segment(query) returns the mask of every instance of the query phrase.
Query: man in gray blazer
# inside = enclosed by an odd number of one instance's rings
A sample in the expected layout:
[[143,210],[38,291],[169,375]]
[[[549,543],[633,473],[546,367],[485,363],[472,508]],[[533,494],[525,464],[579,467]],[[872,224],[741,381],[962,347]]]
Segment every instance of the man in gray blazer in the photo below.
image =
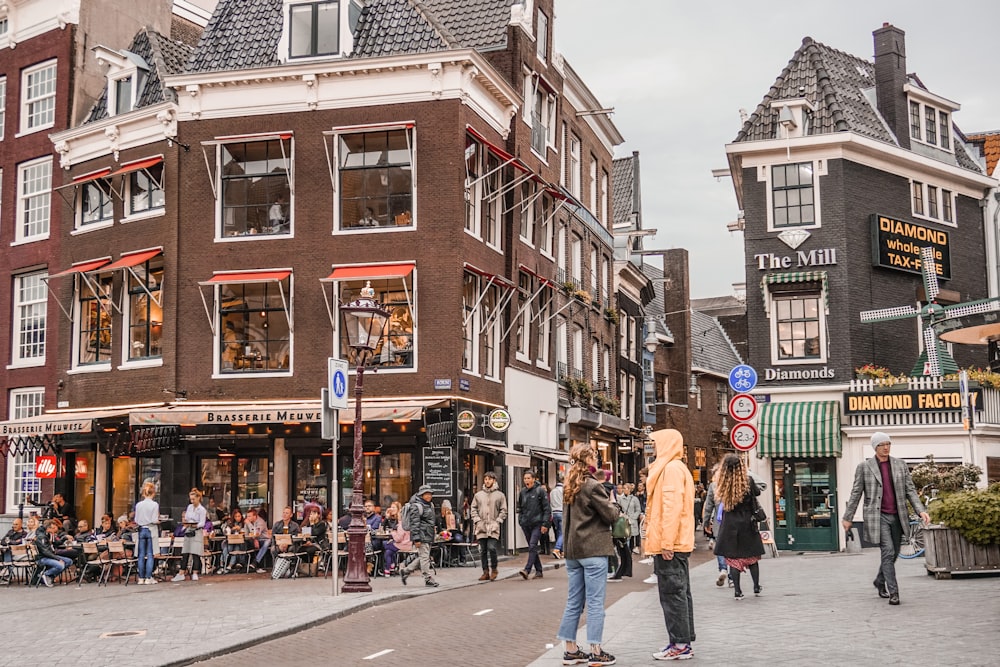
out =
[[865,541],[879,543],[881,551],[880,569],[873,583],[880,597],[889,599],[890,606],[900,604],[894,564],[899,552],[903,533],[909,534],[909,521],[905,502],[909,501],[924,523],[929,523],[930,518],[917,493],[909,471],[904,461],[890,456],[891,438],[886,433],[876,432],[870,437],[875,456],[857,465],[852,491],[846,507],[842,524],[849,531],[862,493],[866,496],[863,511]]

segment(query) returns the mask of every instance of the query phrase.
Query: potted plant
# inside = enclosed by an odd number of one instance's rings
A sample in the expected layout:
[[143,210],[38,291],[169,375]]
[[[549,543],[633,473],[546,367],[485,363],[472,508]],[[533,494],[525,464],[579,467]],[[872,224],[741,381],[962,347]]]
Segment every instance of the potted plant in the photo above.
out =
[[929,526],[926,531],[925,568],[939,578],[949,578],[954,572],[969,572],[1000,571],[1000,484],[995,484],[987,489],[972,489],[952,493],[931,506],[931,516],[936,525]]
[[856,378],[862,380],[866,379],[877,380],[889,378],[893,376],[892,372],[886,367],[870,363],[868,363],[854,369]]
[[620,319],[618,311],[612,307],[604,309],[604,315],[605,319],[613,325],[618,326]]
[[573,296],[577,289],[576,285],[573,281],[567,280],[561,285],[563,292],[568,296]]
[[582,289],[578,289],[574,292],[573,296],[577,299],[589,305],[592,301],[592,295],[587,291]]

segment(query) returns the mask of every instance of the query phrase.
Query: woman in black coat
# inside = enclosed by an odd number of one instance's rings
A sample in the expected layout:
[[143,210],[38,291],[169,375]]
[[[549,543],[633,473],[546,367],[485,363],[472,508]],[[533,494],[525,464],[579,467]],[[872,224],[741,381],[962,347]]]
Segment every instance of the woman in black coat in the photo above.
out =
[[713,482],[717,501],[722,505],[724,512],[720,527],[716,531],[715,555],[725,557],[735,589],[735,597],[738,601],[744,598],[740,583],[740,574],[745,570],[749,569],[754,585],[754,594],[759,596],[762,589],[759,582],[759,567],[758,562],[764,551],[757,524],[753,517],[759,490],[750,478],[742,460],[735,454],[726,454]]

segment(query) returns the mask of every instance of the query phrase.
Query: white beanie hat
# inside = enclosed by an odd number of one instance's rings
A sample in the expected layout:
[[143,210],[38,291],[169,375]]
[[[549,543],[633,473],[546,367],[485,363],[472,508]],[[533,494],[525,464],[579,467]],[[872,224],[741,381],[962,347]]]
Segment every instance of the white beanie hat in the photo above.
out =
[[874,432],[871,437],[871,444],[874,449],[879,445],[883,443],[891,443],[891,439],[889,435],[883,432]]

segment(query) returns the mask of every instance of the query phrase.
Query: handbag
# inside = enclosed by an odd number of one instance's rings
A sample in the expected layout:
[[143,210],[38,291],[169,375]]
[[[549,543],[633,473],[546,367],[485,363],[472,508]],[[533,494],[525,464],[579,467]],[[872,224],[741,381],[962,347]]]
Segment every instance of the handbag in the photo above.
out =
[[623,515],[620,515],[613,525],[612,528],[612,537],[618,539],[628,539],[631,535],[631,529],[630,522],[627,516]]
[[768,517],[765,511],[759,503],[756,496],[753,497],[754,503],[754,508],[752,516],[753,521],[759,523],[766,522]]

